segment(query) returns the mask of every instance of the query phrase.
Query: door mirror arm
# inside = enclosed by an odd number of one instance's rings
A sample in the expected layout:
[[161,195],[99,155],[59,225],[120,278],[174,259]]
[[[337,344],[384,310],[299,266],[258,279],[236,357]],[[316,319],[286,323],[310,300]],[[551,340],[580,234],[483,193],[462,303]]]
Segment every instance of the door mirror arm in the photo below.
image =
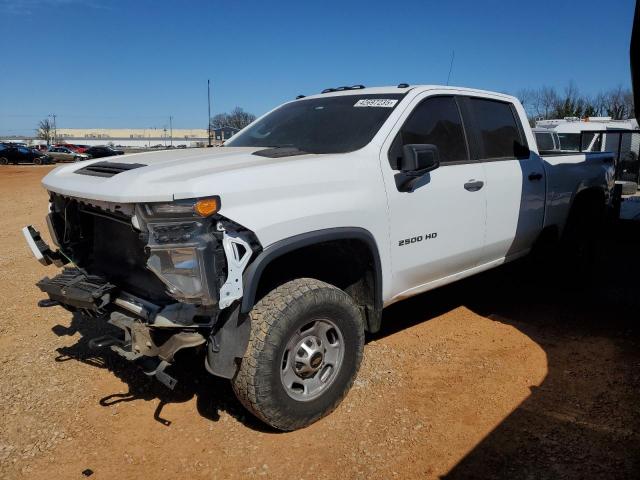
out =
[[399,191],[406,192],[412,192],[418,185],[420,179],[433,170],[437,169],[440,165],[438,147],[431,144],[407,144],[403,146],[403,155],[399,161],[400,173],[395,175],[396,185]]

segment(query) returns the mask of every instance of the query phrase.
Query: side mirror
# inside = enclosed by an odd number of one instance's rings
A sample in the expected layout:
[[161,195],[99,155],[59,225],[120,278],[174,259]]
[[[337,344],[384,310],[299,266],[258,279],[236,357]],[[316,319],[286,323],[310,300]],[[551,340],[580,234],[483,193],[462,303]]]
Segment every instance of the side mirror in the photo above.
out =
[[439,158],[439,154],[437,146],[430,144],[407,144],[403,146],[403,155],[400,164],[400,170],[403,172],[414,172],[422,174],[433,170],[439,167],[440,163]]

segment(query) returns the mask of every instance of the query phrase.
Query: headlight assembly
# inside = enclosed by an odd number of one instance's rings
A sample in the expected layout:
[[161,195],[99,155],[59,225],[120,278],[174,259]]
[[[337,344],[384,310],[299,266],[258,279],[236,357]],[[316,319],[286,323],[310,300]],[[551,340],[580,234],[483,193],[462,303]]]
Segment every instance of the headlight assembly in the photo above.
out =
[[217,301],[218,292],[215,287],[217,271],[222,269],[220,265],[216,270],[214,250],[217,241],[212,232],[214,226],[208,217],[216,213],[220,208],[220,197],[208,197],[203,199],[193,199],[164,203],[152,203],[139,205],[136,211],[136,220],[141,230],[146,230],[148,234],[148,252],[147,267],[166,285],[168,293],[179,301],[204,305],[214,305]]
[[165,249],[152,248],[146,265],[166,284],[168,292],[177,299],[189,303],[213,304],[214,300],[209,293],[207,273],[203,267],[205,263],[204,252],[207,248],[189,247],[181,247]]
[[165,203],[152,203],[144,205],[145,216],[150,217],[162,217],[167,218],[196,216],[205,218],[215,214],[220,210],[221,205],[220,198],[217,196],[198,199],[177,200],[177,201]]

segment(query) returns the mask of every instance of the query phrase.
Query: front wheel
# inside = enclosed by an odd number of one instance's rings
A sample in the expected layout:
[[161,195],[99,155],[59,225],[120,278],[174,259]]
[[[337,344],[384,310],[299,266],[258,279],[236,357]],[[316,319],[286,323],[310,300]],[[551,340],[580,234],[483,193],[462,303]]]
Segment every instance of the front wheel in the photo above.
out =
[[0,157],[0,165],[8,165],[8,159],[4,157]]
[[264,422],[278,429],[289,431],[305,427],[325,416],[335,409],[350,389],[360,365],[364,343],[364,326],[362,316],[350,296],[332,285],[313,279],[297,279],[276,288],[259,301],[251,312],[251,332],[249,345],[233,383],[233,388],[238,398],[245,407]]

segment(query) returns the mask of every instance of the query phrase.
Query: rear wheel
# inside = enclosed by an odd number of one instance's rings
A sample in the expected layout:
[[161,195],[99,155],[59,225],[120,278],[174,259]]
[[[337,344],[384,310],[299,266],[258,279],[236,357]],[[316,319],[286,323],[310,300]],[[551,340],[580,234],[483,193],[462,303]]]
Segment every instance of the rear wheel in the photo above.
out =
[[323,417],[335,409],[351,387],[360,365],[364,343],[364,326],[362,316],[350,296],[332,285],[313,279],[298,279],[280,286],[261,299],[251,312],[251,333],[249,345],[233,384],[236,395],[246,408],[266,423],[280,430],[293,430],[305,427]]

